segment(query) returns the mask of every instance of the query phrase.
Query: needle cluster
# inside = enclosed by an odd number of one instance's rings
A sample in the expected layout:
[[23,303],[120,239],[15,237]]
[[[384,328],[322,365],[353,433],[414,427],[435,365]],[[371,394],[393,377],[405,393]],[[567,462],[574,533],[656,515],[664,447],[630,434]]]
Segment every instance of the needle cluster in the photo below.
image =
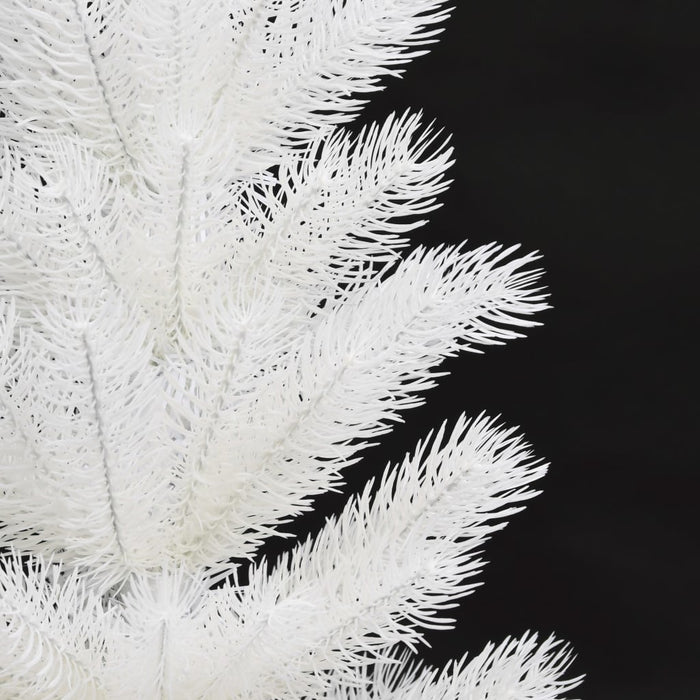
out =
[[410,234],[438,204],[453,155],[447,138],[412,111],[357,130],[349,127],[368,94],[426,50],[450,12],[442,0],[0,0],[0,547],[0,697],[32,700],[106,698],[409,700],[559,700],[580,681],[563,679],[570,653],[554,639],[514,638],[438,670],[410,664],[428,630],[453,624],[445,612],[475,587],[484,541],[535,494],[530,485],[546,471],[520,436],[484,416],[458,419],[420,442],[401,464],[390,466],[314,535],[271,562],[260,556],[261,546],[326,490],[338,490],[359,454],[435,386],[443,358],[517,338],[547,304],[534,256],[495,245],[407,249]]

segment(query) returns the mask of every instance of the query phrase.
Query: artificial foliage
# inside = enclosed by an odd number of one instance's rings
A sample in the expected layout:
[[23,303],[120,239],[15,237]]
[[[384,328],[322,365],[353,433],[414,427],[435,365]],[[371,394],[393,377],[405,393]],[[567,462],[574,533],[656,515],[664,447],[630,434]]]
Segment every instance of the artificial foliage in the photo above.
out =
[[365,94],[378,89],[435,40],[450,9],[440,0],[0,0],[0,546],[0,698],[133,698],[548,700],[564,698],[580,681],[565,677],[571,654],[558,641],[527,634],[454,661],[445,670],[426,668],[418,661],[425,630],[451,626],[448,611],[476,586],[484,541],[534,494],[530,484],[546,471],[519,435],[485,416],[453,418],[420,441],[399,465],[389,465],[308,541],[293,542],[278,559],[260,556],[263,545],[328,490],[338,490],[360,455],[435,384],[443,358],[517,337],[547,303],[533,256],[497,246],[410,248],[410,234],[438,204],[452,156],[448,140],[413,111],[359,127]]

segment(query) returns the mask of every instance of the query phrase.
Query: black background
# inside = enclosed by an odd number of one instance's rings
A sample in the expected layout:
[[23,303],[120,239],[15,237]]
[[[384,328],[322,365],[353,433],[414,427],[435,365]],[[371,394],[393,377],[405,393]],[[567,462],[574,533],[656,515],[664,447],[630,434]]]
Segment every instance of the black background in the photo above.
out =
[[[553,307],[526,339],[446,362],[451,375],[426,396],[426,405],[405,414],[405,420],[347,476],[351,490],[413,446],[417,436],[464,411],[473,416],[483,410],[521,428],[551,467],[539,497],[487,546],[483,586],[463,601],[456,630],[433,634],[424,658],[436,664],[529,629],[566,638],[578,654],[572,672],[588,674],[577,695],[587,700],[690,700],[698,697],[697,598],[700,580],[693,529],[696,518],[695,390],[692,385],[696,299],[700,130],[700,2],[684,1],[460,0],[439,43],[375,98],[359,120],[382,119],[391,111],[418,107],[453,135],[457,163],[450,172],[455,181],[429,225],[412,236],[416,242],[522,243],[525,250],[541,250]],[[299,532],[314,530],[319,517],[338,508],[342,498],[320,499],[317,513],[299,523]]]

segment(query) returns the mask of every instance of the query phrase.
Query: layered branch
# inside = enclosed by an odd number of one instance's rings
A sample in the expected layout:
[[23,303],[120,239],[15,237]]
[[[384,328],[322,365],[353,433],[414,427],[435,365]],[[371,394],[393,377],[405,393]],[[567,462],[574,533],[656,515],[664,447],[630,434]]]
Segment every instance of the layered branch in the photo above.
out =
[[154,698],[190,700],[196,698],[213,698],[204,693],[205,686],[214,675],[214,666],[219,660],[219,629],[206,626],[206,591],[203,579],[199,572],[190,575],[177,568],[166,569],[157,573],[132,577],[120,596],[118,619],[106,630],[105,655],[103,681],[110,699]]
[[207,308],[207,323],[195,328],[195,333],[184,342],[182,355],[169,357],[164,367],[166,394],[165,406],[170,433],[173,439],[174,471],[172,520],[173,524],[173,544],[178,558],[183,557],[181,530],[190,520],[202,517],[199,508],[209,509],[199,498],[211,498],[221,486],[222,475],[238,449],[238,440],[229,431],[242,406],[246,406],[266,373],[283,359],[292,342],[287,333],[288,323],[284,313],[284,300],[275,290],[259,287],[257,293],[247,289],[210,299]]
[[14,329],[7,324],[5,334],[22,333],[21,347],[0,357],[3,419],[13,424],[17,456],[0,476],[4,499],[0,500],[0,542],[35,553],[60,553],[64,562],[92,567],[92,573],[109,581],[123,577],[130,572],[161,563],[168,506],[169,448],[162,422],[160,377],[153,366],[147,326],[128,316],[128,310],[114,299],[110,301],[75,306],[50,303],[32,326]]
[[251,572],[249,585],[238,597],[222,595],[219,616],[231,625],[229,660],[218,681],[245,697],[314,697],[331,681],[357,683],[359,670],[373,659],[387,659],[388,650],[400,643],[413,647],[423,640],[421,629],[449,627],[452,620],[439,615],[477,585],[472,579],[483,564],[477,555],[487,536],[504,525],[492,521],[515,514],[521,503],[536,494],[527,485],[544,474],[545,467],[532,458],[527,446],[509,430],[499,430],[485,417],[470,423],[462,417],[446,439],[444,425],[432,442],[425,442],[397,469],[387,469],[377,491],[372,496],[372,484],[352,500],[337,519],[331,519],[314,540],[301,545],[266,574],[264,564]]
[[0,122],[0,136],[29,143],[41,143],[47,134],[63,134],[93,148],[122,173],[131,173],[139,166],[130,138],[131,125],[138,119],[139,104],[135,97],[135,85],[130,63],[123,57],[129,54],[129,33],[123,31],[124,2],[94,3],[89,7],[81,0],[2,0],[0,7],[3,19],[0,29],[1,62],[0,73],[1,106],[7,117]]
[[[6,557],[0,569],[0,695],[32,699],[120,697],[369,700],[445,698],[560,700],[579,680],[561,680],[569,659],[553,640],[510,639],[444,671],[415,669],[398,676],[396,649],[416,650],[426,630],[452,624],[442,613],[474,588],[482,543],[533,494],[528,485],[546,471],[520,439],[484,418],[459,421],[448,437],[444,429],[349,503],[341,515],[272,566],[251,566],[248,583],[207,590],[216,579],[237,571],[226,559],[251,557],[276,527],[311,507],[313,497],[342,484],[342,470],[436,383],[435,366],[448,356],[517,337],[546,302],[529,254],[519,259],[498,247],[419,250],[399,260],[406,233],[420,225],[446,187],[452,149],[414,115],[394,116],[353,136],[335,127],[352,119],[369,93],[432,43],[449,11],[444,0],[181,0],[0,0],[0,522],[0,543],[40,558]],[[42,552],[60,558],[63,568],[42,563]]]
[[[103,156],[113,175],[139,194],[140,223],[121,221],[121,250],[135,251],[152,274],[152,280],[137,280],[156,308],[152,314],[173,345],[196,325],[199,302],[217,288],[210,284],[212,265],[219,270],[232,255],[232,238],[245,235],[249,216],[225,209],[240,188],[241,176],[259,178],[265,169],[297,158],[282,142],[292,133],[294,143],[319,142],[320,124],[337,122],[335,110],[360,104],[345,98],[352,92],[376,89],[376,80],[423,51],[416,48],[431,41],[437,26],[446,16],[442,0],[415,0],[407,5],[386,0],[321,3],[308,1],[286,5],[266,0],[230,9],[225,3],[97,2],[86,5],[80,0],[22,2],[4,0],[8,20],[0,35],[6,47],[3,132],[9,140],[44,146],[48,135],[62,134]],[[328,293],[327,276],[339,283],[362,264],[359,247],[353,246],[357,260],[349,258],[345,226],[356,227],[352,211],[332,212],[333,194],[325,195],[315,223],[336,230],[325,236],[326,251],[313,269],[315,294],[300,301],[310,310]],[[290,228],[284,222],[298,222],[297,196],[281,205],[285,210],[262,233],[264,244],[256,247],[255,258],[276,246],[281,254],[289,254],[289,246],[275,244],[277,238],[297,237],[296,254],[305,246],[307,260],[317,253],[308,221]],[[386,204],[406,200],[406,188],[396,199],[380,189],[392,186],[391,178],[379,185],[376,203],[366,191],[354,200],[355,213],[387,222]],[[394,128],[382,152],[405,151],[407,142]],[[351,182],[341,171],[348,148],[337,139],[328,152],[341,151],[335,179]],[[428,179],[421,200],[428,201],[445,186]],[[273,72],[283,93],[269,94],[267,78]],[[364,161],[357,153],[347,175],[357,176]],[[406,119],[403,125],[409,140],[416,126]],[[406,171],[394,181],[399,190],[406,184]],[[418,142],[406,160],[415,159],[422,149]],[[382,150],[382,145],[369,143],[365,154]],[[295,270],[288,266],[281,272],[288,281]],[[445,156],[436,154],[434,166],[444,165]],[[407,177],[426,176],[425,168]]]
[[129,268],[121,253],[125,232],[137,225],[135,218],[138,208],[133,197],[115,181],[112,172],[94,152],[63,138],[48,138],[42,146],[6,144],[0,159],[0,173],[3,179],[4,197],[0,198],[0,277],[3,281],[3,292],[12,295],[28,320],[33,309],[42,308],[48,300],[58,297],[80,297],[88,287],[96,294],[106,291],[131,304],[133,313],[143,317],[150,311],[149,302],[133,282],[133,259]]
[[343,289],[358,282],[364,268],[395,261],[399,250],[406,242],[404,235],[425,223],[421,217],[437,208],[436,197],[447,189],[449,183],[443,177],[451,162],[451,151],[444,142],[436,143],[439,134],[421,127],[420,114],[405,113],[401,116],[392,115],[382,124],[373,124],[354,137],[342,131],[325,140],[317,140],[300,154],[291,155],[281,162],[275,177],[249,205],[256,226],[245,228],[232,261],[232,274],[239,279],[270,279],[283,286],[293,312],[295,303],[304,315],[318,310],[320,303],[337,304],[344,298]]
[[[392,0],[306,0],[288,5],[266,0],[235,16],[245,38],[241,51],[235,54],[236,67],[221,94],[220,108],[240,125],[239,137],[243,143],[252,144],[274,153],[281,146],[315,139],[320,130],[348,119],[364,103],[352,95],[380,89],[381,77],[400,74],[399,66],[424,52],[420,47],[432,42],[441,29],[435,27],[449,16],[443,0],[411,0],[407,2]],[[278,77],[274,84],[266,78],[272,72]]]
[[443,670],[415,668],[404,670],[408,657],[378,666],[371,675],[371,682],[363,689],[347,686],[334,689],[325,696],[328,700],[451,700],[509,700],[516,698],[539,700],[564,700],[564,696],[580,684],[582,677],[567,679],[563,678],[572,660],[571,652],[552,636],[538,644],[537,634],[526,634],[519,639],[508,638],[498,646],[489,643],[480,654],[470,660],[466,655],[459,660],[451,663]]
[[75,573],[60,578],[58,565],[46,564],[39,558],[25,563],[17,554],[3,557],[0,569],[0,693],[3,697],[24,698],[28,700],[94,700],[107,697],[101,678],[105,631],[109,626],[112,612],[104,610],[100,598],[88,589]]
[[[189,483],[183,494],[183,517],[193,517],[196,495],[205,487],[216,493],[227,478],[226,467],[241,449],[225,436],[239,431],[240,405],[256,388],[264,374],[284,362],[284,355],[309,327],[308,313],[325,298],[327,309],[339,305],[339,286],[355,282],[362,265],[393,258],[399,235],[423,222],[406,221],[407,217],[423,214],[436,207],[434,197],[447,186],[441,176],[449,163],[449,151],[439,149],[429,157],[425,155],[434,137],[428,131],[416,135],[420,127],[419,116],[405,116],[371,128],[366,138],[360,137],[355,141],[342,134],[324,147],[319,159],[310,151],[302,161],[294,161],[279,178],[283,185],[280,192],[249,201],[250,208],[256,207],[257,221],[265,220],[262,232],[249,246],[239,245],[231,265],[236,293],[221,288],[201,298],[201,323],[193,324],[182,362],[171,361],[168,374],[174,379],[170,412],[179,416],[182,478]],[[196,363],[185,358],[199,357]],[[259,209],[266,203],[264,215]]]
[[248,556],[272,531],[271,527],[308,508],[311,497],[340,484],[340,470],[352,463],[353,455],[372,438],[386,432],[402,410],[423,402],[418,393],[433,386],[436,375],[430,368],[461,349],[478,351],[476,345],[500,343],[520,335],[511,328],[535,325],[527,316],[545,307],[545,295],[532,285],[540,273],[526,267],[536,256],[506,260],[513,249],[504,251],[493,245],[466,252],[453,249],[415,252],[390,275],[358,290],[310,331],[284,364],[261,377],[257,387],[214,438],[233,448],[210,480],[202,480],[192,498],[192,512],[182,541],[194,564],[208,565],[231,556]]

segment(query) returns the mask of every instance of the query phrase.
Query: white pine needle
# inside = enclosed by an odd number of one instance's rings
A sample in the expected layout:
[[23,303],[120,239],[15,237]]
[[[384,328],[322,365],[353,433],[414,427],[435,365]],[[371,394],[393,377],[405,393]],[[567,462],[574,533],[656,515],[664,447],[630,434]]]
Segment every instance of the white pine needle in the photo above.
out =
[[441,429],[354,498],[315,535],[267,565],[259,547],[327,490],[339,490],[359,455],[438,382],[442,359],[519,337],[547,305],[534,255],[494,245],[406,249],[412,232],[440,205],[453,155],[448,138],[412,110],[360,128],[347,124],[359,115],[367,94],[379,89],[436,40],[450,9],[438,0],[0,0],[0,548],[0,697],[25,699],[326,700],[561,700],[580,680],[565,680],[569,653],[551,638],[540,644],[529,634],[452,663],[441,672],[408,664],[424,642],[425,630],[451,626],[447,611],[475,588],[482,545],[534,494],[529,485],[546,471],[520,438],[483,417]]
[[256,689],[292,689],[292,696],[314,696],[332,678],[352,677],[373,657],[383,658],[397,642],[413,648],[422,640],[421,629],[451,627],[452,620],[438,612],[455,606],[455,600],[471,591],[476,584],[472,579],[483,564],[477,555],[487,536],[504,525],[491,522],[518,512],[520,503],[536,495],[527,486],[545,473],[545,466],[533,459],[526,445],[509,430],[501,430],[483,416],[470,424],[463,416],[447,438],[444,425],[433,440],[418,445],[414,457],[408,457],[399,468],[388,468],[375,492],[370,485],[316,536],[280,560],[268,575],[263,566],[250,572],[251,583],[237,601],[225,596],[218,613],[223,619],[228,615],[234,628],[228,666],[220,681],[245,697],[263,697]]
[[400,679],[396,677],[401,666],[395,662],[378,667],[371,676],[371,685],[360,689],[348,686],[333,689],[326,697],[330,700],[509,700],[515,698],[526,700],[558,700],[581,683],[582,678],[562,679],[572,660],[571,652],[552,636],[539,644],[536,634],[525,633],[520,639],[508,638],[499,645],[488,644],[481,653],[471,659],[467,656],[450,664],[444,670],[413,668]]

